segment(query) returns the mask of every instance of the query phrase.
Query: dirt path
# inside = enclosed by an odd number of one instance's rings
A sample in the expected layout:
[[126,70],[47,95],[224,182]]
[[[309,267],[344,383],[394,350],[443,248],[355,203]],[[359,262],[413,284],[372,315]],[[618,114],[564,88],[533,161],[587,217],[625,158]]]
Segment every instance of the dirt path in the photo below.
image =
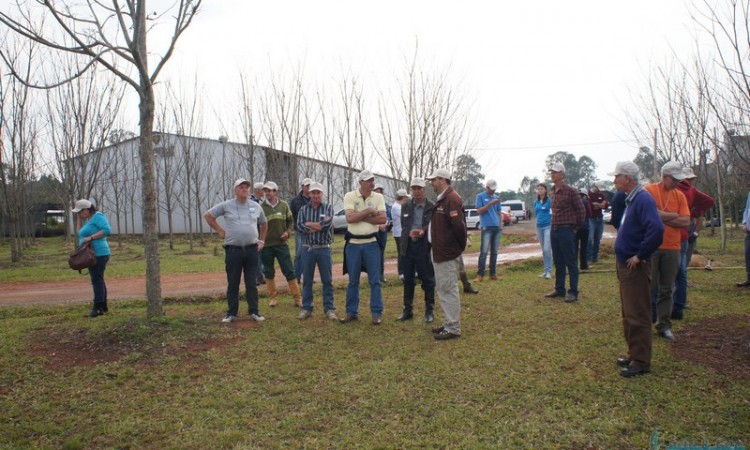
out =
[[[0,283],[0,305],[37,304],[54,304],[91,301],[91,287],[88,277],[84,276],[77,280],[53,282],[14,282]],[[226,288],[226,277],[223,271],[206,273],[161,275],[162,296],[166,298],[190,295],[213,296],[222,296]],[[145,297],[145,277],[133,277],[129,278],[107,278],[108,297],[113,300],[119,299],[140,298]],[[528,243],[502,247],[500,253],[500,264],[541,256],[541,252],[537,243]],[[479,247],[478,233],[472,230],[474,244],[464,256],[465,263],[470,273],[476,266]],[[533,222],[521,222],[505,228],[505,233],[531,236],[535,233]],[[396,260],[386,260],[386,278],[394,279],[396,275]],[[344,280],[341,265],[334,265],[334,280]],[[277,276],[277,283],[281,289],[287,288],[282,276]]]

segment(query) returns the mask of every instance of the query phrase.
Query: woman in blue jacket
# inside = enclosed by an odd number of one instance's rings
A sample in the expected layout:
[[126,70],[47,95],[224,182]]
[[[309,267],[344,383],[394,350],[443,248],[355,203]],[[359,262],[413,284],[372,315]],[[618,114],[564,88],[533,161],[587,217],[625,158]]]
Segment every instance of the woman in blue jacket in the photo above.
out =
[[537,194],[537,199],[534,203],[536,218],[536,223],[537,237],[542,248],[544,268],[544,273],[540,275],[540,278],[550,279],[552,274],[552,254],[550,234],[551,234],[551,200],[548,195],[547,185],[539,183],[536,188]]
[[92,318],[102,315],[108,311],[107,300],[107,290],[104,278],[104,272],[110,256],[110,249],[106,238],[111,232],[110,225],[104,215],[98,211],[91,201],[84,199],[76,200],[72,213],[76,213],[76,226],[78,230],[79,246],[85,242],[92,242],[97,262],[95,266],[88,268],[94,293],[93,306],[88,316]]

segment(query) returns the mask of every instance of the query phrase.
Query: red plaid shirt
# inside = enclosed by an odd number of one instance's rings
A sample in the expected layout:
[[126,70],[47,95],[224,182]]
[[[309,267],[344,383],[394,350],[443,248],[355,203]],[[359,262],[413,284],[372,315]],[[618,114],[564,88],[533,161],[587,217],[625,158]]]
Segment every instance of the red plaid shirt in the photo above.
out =
[[551,212],[552,210],[552,226],[555,227],[566,225],[571,225],[577,229],[582,225],[586,215],[585,209],[580,197],[578,190],[564,183],[560,188],[553,187],[553,191],[551,195],[552,201]]

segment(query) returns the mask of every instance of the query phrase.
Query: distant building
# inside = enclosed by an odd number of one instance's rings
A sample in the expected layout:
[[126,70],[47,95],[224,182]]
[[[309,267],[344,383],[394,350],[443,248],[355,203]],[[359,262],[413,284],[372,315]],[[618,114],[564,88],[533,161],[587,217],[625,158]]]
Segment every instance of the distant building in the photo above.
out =
[[[252,182],[275,181],[279,186],[279,197],[288,201],[299,193],[301,179],[310,178],[323,184],[326,189],[325,201],[330,202],[336,211],[342,206],[344,194],[355,186],[358,173],[362,168],[351,168],[262,146],[164,133],[160,133],[154,136],[154,147],[158,204],[158,233],[169,233],[170,225],[173,233],[198,233],[210,231],[202,217],[204,212],[216,203],[233,197],[233,182],[239,178],[246,178]],[[143,234],[139,142],[137,137],[97,150],[99,167],[90,197],[109,220],[114,234]],[[395,190],[407,185],[392,178],[376,175],[378,180],[386,186],[386,197],[390,200]],[[66,161],[66,166],[75,174],[78,159]]]

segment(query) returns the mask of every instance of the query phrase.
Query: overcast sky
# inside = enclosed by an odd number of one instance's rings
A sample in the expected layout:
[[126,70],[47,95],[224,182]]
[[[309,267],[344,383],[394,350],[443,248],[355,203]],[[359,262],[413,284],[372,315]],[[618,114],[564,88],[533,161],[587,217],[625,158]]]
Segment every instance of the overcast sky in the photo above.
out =
[[386,84],[403,71],[404,56],[412,53],[415,40],[419,40],[421,60],[440,69],[450,66],[450,73],[474,111],[480,133],[475,153],[487,177],[497,179],[500,189],[517,189],[524,175],[544,178],[544,157],[559,150],[592,157],[597,162],[599,175],[604,178],[618,160],[635,158],[638,146],[624,126],[624,109],[631,104],[627,88],[642,86],[650,66],[667,61],[672,53],[687,57],[693,53],[695,32],[684,0],[631,0],[627,2],[585,0],[520,2],[389,0],[370,2],[329,0],[307,1],[277,0],[270,2],[224,0],[207,3],[183,38],[169,67],[172,73],[197,71],[212,99],[235,98],[239,67],[252,67],[260,71],[275,65],[287,67],[304,61],[307,75],[320,79],[338,79],[342,65],[371,85]]

